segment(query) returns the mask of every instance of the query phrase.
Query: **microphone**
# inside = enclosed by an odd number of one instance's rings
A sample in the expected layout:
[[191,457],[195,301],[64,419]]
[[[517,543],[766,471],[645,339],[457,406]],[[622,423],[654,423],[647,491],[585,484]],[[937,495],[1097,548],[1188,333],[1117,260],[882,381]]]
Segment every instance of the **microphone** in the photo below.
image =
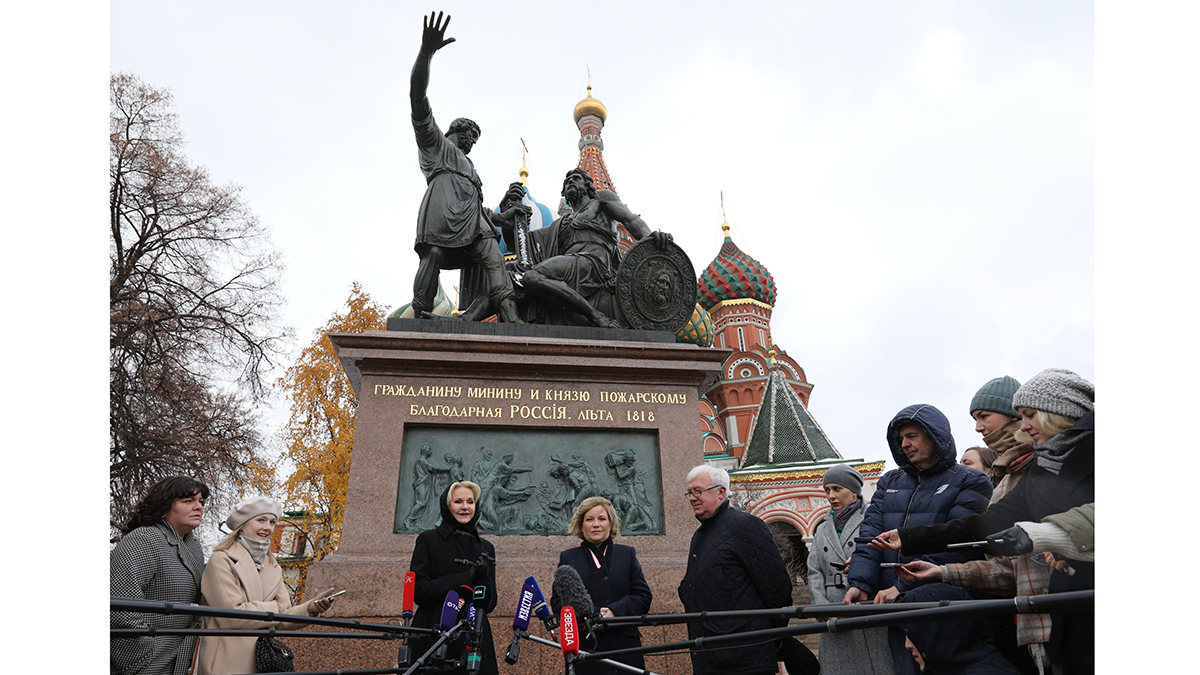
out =
[[447,592],[442,608],[441,615],[435,629],[439,631],[445,631],[454,626],[457,622],[459,612],[464,602],[456,591],[452,590]]
[[561,608],[561,619],[560,644],[565,660],[568,675],[574,672],[573,662],[579,653],[579,637],[575,611],[573,607],[566,605]]
[[571,606],[575,611],[575,617],[581,626],[580,634],[591,636],[591,631],[590,620],[595,617],[596,611],[590,595],[577,570],[568,565],[560,565],[554,572],[552,592],[560,598],[563,606]]
[[544,596],[534,577],[531,576],[526,579],[526,584],[531,585],[534,593],[533,606],[533,610],[537,617],[542,620],[547,631],[553,635],[558,625],[558,621],[545,602]]
[[[456,591],[448,591],[442,606],[442,611],[438,623],[434,628],[440,632],[445,632],[457,624],[459,613],[463,605],[463,600]],[[432,659],[438,663],[444,663],[447,655],[448,644],[444,642],[433,652]]]
[[505,657],[505,662],[511,666],[518,662],[520,646],[519,642],[522,635],[528,631],[534,598],[534,590],[532,584],[526,582],[522,588],[513,622],[513,629],[514,635]]
[[415,587],[415,572],[409,571],[404,576],[402,600],[402,609],[401,616],[405,621],[406,627],[414,614],[413,608]]
[[[415,589],[415,573],[409,570],[404,577],[401,615],[404,627],[408,627],[414,614],[413,609],[413,601]],[[412,657],[411,648],[405,639],[398,649],[397,665],[407,668],[411,663]]]
[[480,652],[481,640],[479,618],[482,612],[477,610],[475,603],[473,602],[468,605],[467,616],[468,623],[471,627],[466,646],[466,658],[467,672],[471,673],[475,673],[479,672],[481,664],[481,656]]

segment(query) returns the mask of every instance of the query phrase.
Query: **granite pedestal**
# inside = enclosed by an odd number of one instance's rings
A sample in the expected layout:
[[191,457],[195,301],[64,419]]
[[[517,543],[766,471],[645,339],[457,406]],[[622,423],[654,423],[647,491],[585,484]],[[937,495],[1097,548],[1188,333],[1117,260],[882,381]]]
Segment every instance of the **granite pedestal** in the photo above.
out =
[[[347,588],[329,615],[382,622],[400,615],[402,575],[408,570],[416,535],[402,530],[412,485],[401,480],[411,478],[415,450],[405,440],[461,430],[502,438],[558,432],[589,440],[611,435],[616,448],[623,438],[643,438],[638,461],[657,460],[658,481],[645,487],[656,499],[657,534],[622,535],[619,542],[634,546],[654,595],[651,613],[683,611],[675,591],[686,567],[686,553],[696,522],[683,495],[687,470],[703,461],[698,396],[714,382],[729,351],[664,341],[650,333],[571,327],[569,335],[550,327],[509,327],[509,335],[493,325],[472,333],[469,324],[454,323],[441,332],[436,321],[408,322],[410,329],[329,335],[360,400],[340,549],[309,569],[306,588]],[[532,534],[485,534],[496,547],[498,607],[490,616],[502,673],[561,673],[562,655],[546,647],[525,642],[518,667],[508,667],[502,660],[523,579],[535,575],[547,598],[560,551],[579,545],[573,536]],[[395,660],[395,643],[341,640],[295,640],[298,670],[388,667]],[[691,673],[687,655],[647,658],[647,667],[659,673]],[[643,629],[644,644],[687,639],[682,626]],[[539,623],[534,632],[546,638]]]

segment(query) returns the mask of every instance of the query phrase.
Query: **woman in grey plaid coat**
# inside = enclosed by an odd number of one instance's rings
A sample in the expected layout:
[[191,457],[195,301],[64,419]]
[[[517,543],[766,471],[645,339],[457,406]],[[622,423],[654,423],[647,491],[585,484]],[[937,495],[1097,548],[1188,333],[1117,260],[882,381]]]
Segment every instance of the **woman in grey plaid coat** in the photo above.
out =
[[[202,547],[192,532],[200,523],[209,489],[204,483],[188,477],[179,476],[165,479],[152,486],[137,506],[110,558],[110,594],[115,597],[182,603],[201,603],[200,584],[204,568]],[[114,675],[186,675],[195,651],[196,637],[166,636],[115,638],[110,641],[110,672]],[[111,612],[111,628],[199,628],[200,618],[188,615],[171,615],[128,612]]]
[[[864,480],[860,473],[847,464],[838,464],[827,468],[821,481],[831,507],[815,530],[807,561],[809,589],[812,604],[841,603],[847,590],[846,565],[855,548],[854,539],[859,533],[866,508],[861,496]],[[819,658],[821,675],[895,675],[885,627],[833,634],[824,632],[820,637]]]

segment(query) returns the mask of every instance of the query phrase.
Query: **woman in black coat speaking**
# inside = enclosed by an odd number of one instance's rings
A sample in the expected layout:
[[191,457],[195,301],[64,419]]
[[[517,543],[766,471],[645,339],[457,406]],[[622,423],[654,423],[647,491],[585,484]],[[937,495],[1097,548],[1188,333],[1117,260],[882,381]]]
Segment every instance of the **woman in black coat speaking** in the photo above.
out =
[[[495,550],[493,545],[479,536],[476,526],[480,514],[477,508],[480,489],[474,482],[460,481],[450,485],[439,497],[442,522],[437,528],[423,532],[417,538],[410,566],[415,575],[414,599],[418,605],[413,622],[413,626],[431,628],[439,622],[442,606],[448,591],[455,591],[470,603],[473,589],[483,586],[483,600],[476,603],[476,611],[481,613],[480,672],[484,675],[493,675],[498,673],[490,625],[487,616],[497,605],[495,573]],[[411,644],[415,659],[433,645],[434,639],[413,637]],[[451,643],[447,656],[462,660],[466,641],[461,637]],[[453,672],[468,672],[464,660],[462,668]]]
[[[568,531],[582,540],[580,546],[561,552],[558,565],[568,565],[578,572],[601,617],[634,616],[648,613],[652,596],[633,547],[614,543],[619,533],[620,520],[611,502],[603,497],[590,497],[582,501],[573,514]],[[641,646],[640,633],[636,626],[605,631],[602,627],[597,630],[597,644],[594,649],[587,645],[588,651],[602,651]],[[586,661],[575,664],[577,675],[595,675],[624,672],[616,668],[600,663]],[[640,654],[613,659],[644,670],[644,659]],[[555,589],[550,602],[556,614],[561,610],[562,600]]]

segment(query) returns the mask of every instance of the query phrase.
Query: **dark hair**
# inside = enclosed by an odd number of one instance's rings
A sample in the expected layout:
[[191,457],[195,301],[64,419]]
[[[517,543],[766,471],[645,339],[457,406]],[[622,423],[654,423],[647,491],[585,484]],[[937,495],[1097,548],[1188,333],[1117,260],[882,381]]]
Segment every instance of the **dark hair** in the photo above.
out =
[[596,191],[594,181],[588,173],[582,169],[578,168],[574,168],[567,172],[566,176],[564,177],[563,188],[564,193],[569,179],[575,174],[582,176],[585,182],[587,195],[591,198],[596,198]]
[[475,138],[478,139],[481,133],[480,127],[473,121],[467,118],[458,118],[453,120],[445,134],[447,137],[453,133],[466,130],[472,132]]
[[124,535],[139,527],[154,525],[169,512],[175,500],[191,497],[199,492],[203,499],[207,499],[210,493],[209,487],[204,483],[188,476],[173,476],[161,480],[150,488],[134,508],[133,512],[128,522],[122,530]]
[[969,448],[963,453],[964,455],[968,451],[974,450],[979,454],[981,462],[985,468],[990,469],[998,457],[997,451],[985,445],[986,446],[974,446]]

